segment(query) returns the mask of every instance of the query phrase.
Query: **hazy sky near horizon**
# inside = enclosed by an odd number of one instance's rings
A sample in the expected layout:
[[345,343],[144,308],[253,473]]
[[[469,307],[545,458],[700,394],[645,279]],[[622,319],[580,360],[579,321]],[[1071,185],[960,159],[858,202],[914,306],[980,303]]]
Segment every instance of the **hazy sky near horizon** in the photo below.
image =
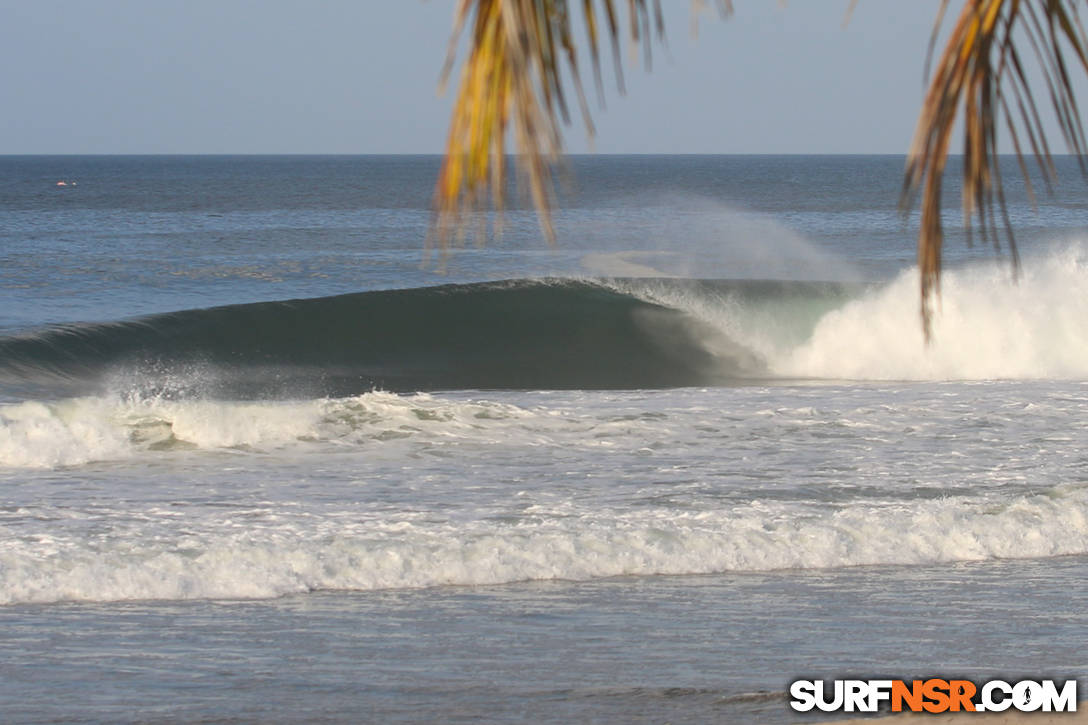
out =
[[[0,0],[4,9],[0,45],[5,111],[0,118],[0,153],[436,153],[442,151],[453,87],[442,98],[435,93],[452,21],[453,0],[188,0],[184,2],[34,0]],[[626,57],[627,96],[616,93],[610,62],[605,67],[607,109],[600,109],[590,75],[584,71],[599,135],[590,147],[578,116],[566,135],[569,152],[632,153],[905,153],[922,96],[924,55],[939,0],[860,0],[847,27],[842,24],[850,0],[780,3],[773,0],[737,0],[735,16],[722,22],[715,11],[701,15],[698,39],[692,38],[689,0],[664,0],[669,49],[657,47],[651,74]]]

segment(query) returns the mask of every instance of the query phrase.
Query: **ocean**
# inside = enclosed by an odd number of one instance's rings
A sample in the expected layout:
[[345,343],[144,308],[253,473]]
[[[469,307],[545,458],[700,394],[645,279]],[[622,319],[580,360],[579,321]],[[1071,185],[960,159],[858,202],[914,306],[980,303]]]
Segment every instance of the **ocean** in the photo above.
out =
[[555,247],[547,247],[529,205],[516,194],[497,238],[483,214],[451,254],[425,248],[438,156],[0,157],[0,719],[4,722],[794,722],[787,686],[797,678],[1084,678],[1088,556],[1088,200],[1071,159],[1058,159],[1065,182],[1032,202],[1009,159],[1009,207],[1023,264],[1014,276],[1006,245],[968,244],[950,182],[944,284],[931,344],[923,344],[914,256],[917,216],[897,213],[902,156],[591,156],[570,158],[559,192]]

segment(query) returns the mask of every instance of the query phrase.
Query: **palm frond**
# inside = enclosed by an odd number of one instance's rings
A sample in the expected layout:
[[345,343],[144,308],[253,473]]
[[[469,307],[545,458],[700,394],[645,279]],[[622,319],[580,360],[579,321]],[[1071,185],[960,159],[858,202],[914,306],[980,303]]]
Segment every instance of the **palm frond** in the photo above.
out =
[[[461,34],[467,31],[469,45],[451,118],[445,157],[435,189],[435,218],[430,242],[444,249],[454,237],[461,239],[467,221],[492,205],[495,210],[495,233],[499,235],[507,187],[506,135],[512,130],[519,178],[526,183],[546,240],[555,241],[550,212],[553,205],[553,170],[562,153],[562,126],[571,122],[564,77],[571,79],[588,135],[593,136],[593,122],[581,81],[579,55],[573,35],[570,0],[459,0],[443,84],[451,72]],[[604,34],[611,40],[617,83],[622,93],[620,0],[580,0],[588,44],[599,96],[603,99],[600,52]],[[641,48],[649,65],[653,33],[664,34],[660,0],[626,0],[628,36],[633,49]]]
[[[933,71],[907,161],[900,207],[906,212],[921,195],[921,224],[918,245],[918,263],[921,279],[921,315],[927,340],[931,333],[933,297],[939,296],[943,234],[941,219],[942,182],[954,127],[962,109],[964,132],[962,206],[969,241],[975,223],[983,239],[1000,246],[999,232],[1003,228],[1015,271],[1019,264],[1013,230],[1007,212],[997,152],[998,119],[1003,117],[1030,196],[1034,193],[1021,139],[1023,134],[1047,186],[1055,179],[1055,166],[1021,51],[1025,42],[1031,48],[1069,151],[1080,158],[1083,171],[1086,142],[1066,58],[1068,52],[1082,69],[1088,73],[1088,43],[1073,0],[966,0]],[[941,4],[937,24],[941,23],[948,0]]]

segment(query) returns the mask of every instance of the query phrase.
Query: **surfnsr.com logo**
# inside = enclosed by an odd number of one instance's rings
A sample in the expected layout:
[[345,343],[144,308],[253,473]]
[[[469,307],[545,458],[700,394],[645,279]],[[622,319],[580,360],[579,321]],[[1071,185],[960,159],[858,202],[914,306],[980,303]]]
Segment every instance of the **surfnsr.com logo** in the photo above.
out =
[[797,680],[790,685],[790,706],[794,711],[807,712],[816,709],[826,712],[878,712],[887,702],[891,712],[1001,712],[1011,708],[1023,712],[1075,712],[1077,708],[1077,680],[1067,680],[1059,684],[1053,680],[1024,680],[1013,683],[1000,680],[991,680],[978,685],[968,680],[930,678],[926,680]]

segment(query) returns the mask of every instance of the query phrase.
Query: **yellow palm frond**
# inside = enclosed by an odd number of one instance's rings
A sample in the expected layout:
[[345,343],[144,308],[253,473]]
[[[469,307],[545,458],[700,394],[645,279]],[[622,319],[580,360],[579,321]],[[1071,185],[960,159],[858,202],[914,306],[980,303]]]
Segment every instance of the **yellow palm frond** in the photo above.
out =
[[[1016,246],[1005,204],[997,148],[999,118],[1004,120],[1031,196],[1031,181],[1024,157],[1025,145],[1037,161],[1044,180],[1049,186],[1056,172],[1024,57],[1026,48],[1037,63],[1068,148],[1084,162],[1087,144],[1071,84],[1068,58],[1088,72],[1088,43],[1073,0],[963,0],[962,10],[936,63],[908,157],[901,204],[906,211],[921,197],[921,228],[917,245],[921,283],[921,314],[927,339],[930,333],[932,299],[939,291],[943,237],[941,221],[942,183],[953,133],[962,110],[964,135],[963,210],[968,234],[976,223],[983,237],[999,245],[999,227],[1003,228],[1016,268]],[[571,25],[571,0],[459,0],[444,80],[448,78],[462,31],[467,33],[469,46],[451,119],[446,152],[436,188],[431,242],[445,249],[455,232],[459,238],[468,220],[491,205],[497,211],[495,232],[499,233],[507,186],[506,137],[512,131],[519,175],[526,182],[546,239],[552,242],[553,170],[562,153],[562,125],[570,121],[563,73],[572,79],[588,134],[594,129],[580,79],[579,59]],[[664,34],[660,0],[580,0],[597,90],[602,93],[600,47],[606,34],[611,43],[618,88],[623,91],[620,5],[626,5],[628,34],[632,49],[643,49],[648,65],[653,33]],[[940,6],[934,40],[949,3],[945,0]],[[717,0],[724,15],[732,11],[729,0]]]
[[[588,134],[593,135],[592,120],[581,82],[578,51],[573,35],[570,1],[566,0],[460,0],[443,81],[448,78],[461,34],[467,29],[469,47],[452,113],[445,157],[436,186],[433,242],[444,249],[454,234],[460,234],[469,218],[491,204],[496,211],[496,233],[500,232],[507,182],[506,137],[512,131],[519,177],[525,180],[546,240],[555,240],[550,214],[553,203],[553,170],[562,153],[561,125],[570,122],[570,108],[564,88],[564,71],[570,75]],[[600,50],[603,35],[610,37],[618,86],[623,90],[620,50],[621,35],[620,0],[582,0],[580,4],[598,91],[602,93]],[[633,48],[642,48],[649,63],[653,32],[664,34],[660,0],[626,0],[628,35]]]
[[[930,337],[933,297],[939,293],[943,236],[941,220],[942,182],[954,127],[962,109],[964,138],[962,207],[969,240],[974,221],[984,238],[999,246],[999,212],[1015,270],[1018,264],[1015,240],[1006,207],[997,152],[998,119],[1003,117],[1030,196],[1033,192],[1022,140],[1024,136],[1047,185],[1055,178],[1055,168],[1022,53],[1025,42],[1032,50],[1070,152],[1079,156],[1084,170],[1085,138],[1071,83],[1066,54],[1088,72],[1088,43],[1073,0],[966,0],[932,75],[907,161],[901,205],[904,210],[911,208],[917,195],[921,194],[921,226],[918,244],[918,263],[921,279],[921,312],[926,338]],[[938,16],[938,27],[948,3],[944,0]]]

